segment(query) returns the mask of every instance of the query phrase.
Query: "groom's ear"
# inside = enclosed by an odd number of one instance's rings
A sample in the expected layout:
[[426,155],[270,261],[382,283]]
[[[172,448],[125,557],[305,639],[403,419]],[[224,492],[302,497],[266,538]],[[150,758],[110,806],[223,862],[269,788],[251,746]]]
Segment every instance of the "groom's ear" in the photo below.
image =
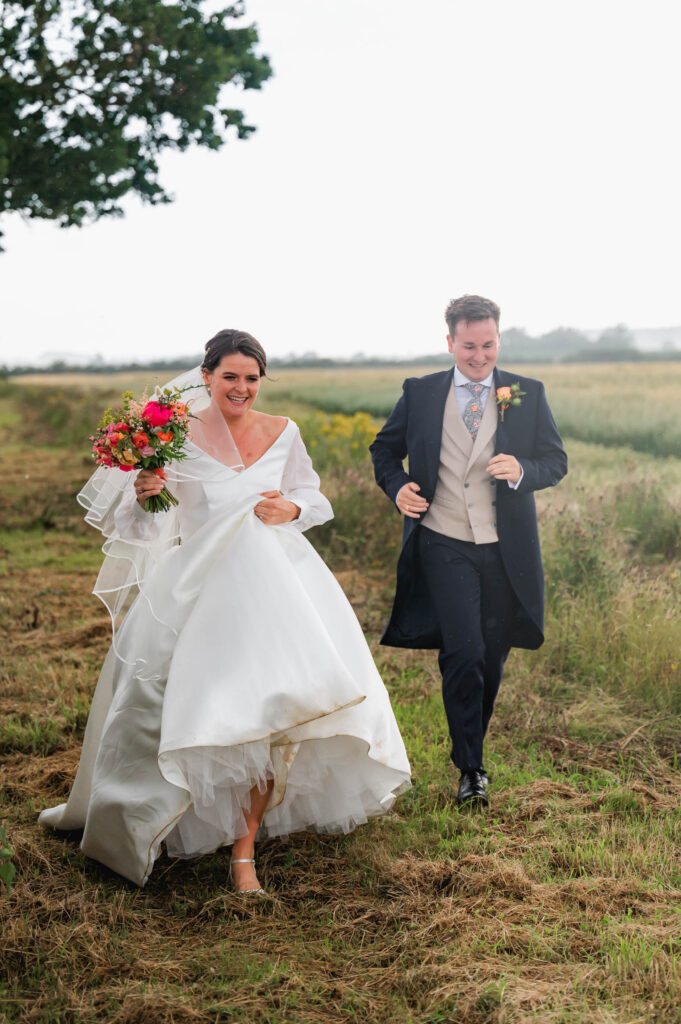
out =
[[453,354],[453,345],[454,343],[451,334],[447,334],[448,351]]

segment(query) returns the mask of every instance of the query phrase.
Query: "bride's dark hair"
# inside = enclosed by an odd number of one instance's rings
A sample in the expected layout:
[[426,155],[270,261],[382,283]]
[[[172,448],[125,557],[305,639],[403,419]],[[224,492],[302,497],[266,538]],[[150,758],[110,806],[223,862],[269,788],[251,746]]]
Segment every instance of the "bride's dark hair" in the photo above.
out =
[[225,355],[240,353],[256,360],[258,365],[261,377],[266,375],[266,355],[262,346],[252,335],[243,331],[226,329],[220,331],[206,343],[204,358],[200,368],[210,373],[214,371]]

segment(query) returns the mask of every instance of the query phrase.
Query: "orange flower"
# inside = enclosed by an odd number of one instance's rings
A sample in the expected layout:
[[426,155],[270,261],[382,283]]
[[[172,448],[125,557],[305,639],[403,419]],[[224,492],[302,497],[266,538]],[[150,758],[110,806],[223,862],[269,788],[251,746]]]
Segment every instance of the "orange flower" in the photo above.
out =
[[173,435],[172,431],[161,431],[157,433],[157,436],[162,443],[170,443],[173,439]]
[[515,382],[510,386],[504,386],[496,388],[496,401],[499,411],[500,418],[503,423],[505,411],[511,406],[520,405],[525,392],[521,391],[519,383]]

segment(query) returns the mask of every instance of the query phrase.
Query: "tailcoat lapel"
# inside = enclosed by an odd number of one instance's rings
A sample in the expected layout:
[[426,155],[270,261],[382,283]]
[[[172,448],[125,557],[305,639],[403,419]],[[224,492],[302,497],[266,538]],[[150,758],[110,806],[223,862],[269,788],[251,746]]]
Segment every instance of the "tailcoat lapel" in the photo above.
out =
[[[507,428],[508,418],[506,414],[510,411],[507,408],[504,420],[502,420],[499,412],[497,412],[497,424],[495,448],[495,454],[503,453],[507,451],[508,447]],[[494,402],[496,411],[496,391],[499,386],[509,386],[518,379],[510,374],[495,367],[494,372],[493,393],[489,395],[489,400]]]
[[438,382],[430,398],[425,415],[425,421],[426,429],[423,435],[428,439],[425,452],[426,472],[425,492],[432,497],[437,483],[445,407],[448,395],[452,386],[454,366]]

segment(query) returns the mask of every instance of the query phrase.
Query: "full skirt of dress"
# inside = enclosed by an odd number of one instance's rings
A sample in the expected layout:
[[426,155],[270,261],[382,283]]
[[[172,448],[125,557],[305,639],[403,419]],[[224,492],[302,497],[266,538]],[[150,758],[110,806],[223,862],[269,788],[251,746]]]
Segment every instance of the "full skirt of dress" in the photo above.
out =
[[228,845],[246,833],[244,814],[252,787],[275,780],[259,836],[279,836],[303,830],[346,832],[387,810],[409,783],[409,765],[388,697],[357,620],[339,584],[304,536],[291,525],[265,526],[252,513],[261,491],[278,486],[277,461],[284,454],[275,450],[244,473],[207,476],[205,487],[189,486],[179,496],[190,526],[149,575],[126,617],[103,666],[93,700],[77,776],[67,803],[42,812],[40,824],[59,829],[83,829],[82,851],[139,885],[145,884],[164,841],[171,857],[192,857]]

